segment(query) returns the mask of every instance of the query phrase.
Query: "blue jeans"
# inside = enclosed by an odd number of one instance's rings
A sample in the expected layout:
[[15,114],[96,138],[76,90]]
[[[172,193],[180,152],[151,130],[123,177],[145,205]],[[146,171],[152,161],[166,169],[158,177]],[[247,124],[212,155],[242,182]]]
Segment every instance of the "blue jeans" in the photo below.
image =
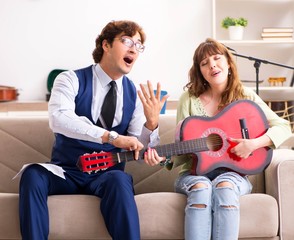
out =
[[[239,197],[242,195],[248,194],[252,191],[252,186],[247,177],[244,177],[234,172],[226,172],[218,176],[212,181],[205,176],[196,176],[187,174],[185,175],[179,176],[175,183],[175,191],[187,195],[187,204],[185,210],[185,240],[217,240],[237,240],[239,232],[240,210]],[[234,187],[219,187],[218,183],[228,182]],[[201,184],[205,187],[191,189],[196,184]]]

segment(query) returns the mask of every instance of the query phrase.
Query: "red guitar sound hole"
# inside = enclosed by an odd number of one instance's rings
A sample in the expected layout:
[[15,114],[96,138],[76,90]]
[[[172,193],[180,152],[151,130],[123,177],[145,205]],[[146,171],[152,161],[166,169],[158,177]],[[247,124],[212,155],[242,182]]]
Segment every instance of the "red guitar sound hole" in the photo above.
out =
[[225,154],[227,149],[229,146],[228,142],[226,140],[227,136],[225,133],[225,132],[218,128],[209,128],[204,131],[202,136],[200,137],[206,137],[207,139],[207,145],[210,151],[206,151],[205,154],[209,155],[211,157],[219,157]]
[[207,147],[208,147],[210,151],[219,151],[222,147],[223,145],[223,141],[221,137],[217,134],[211,134],[207,137],[206,141]]

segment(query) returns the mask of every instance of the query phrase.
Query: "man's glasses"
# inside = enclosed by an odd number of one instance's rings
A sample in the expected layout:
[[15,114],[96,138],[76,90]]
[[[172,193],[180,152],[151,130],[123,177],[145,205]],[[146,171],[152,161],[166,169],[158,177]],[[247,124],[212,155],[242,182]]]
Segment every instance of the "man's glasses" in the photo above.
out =
[[122,43],[126,46],[130,48],[134,46],[135,45],[136,50],[141,53],[144,51],[145,47],[141,42],[137,42],[135,43],[132,39],[125,36],[124,36],[120,38],[119,38]]

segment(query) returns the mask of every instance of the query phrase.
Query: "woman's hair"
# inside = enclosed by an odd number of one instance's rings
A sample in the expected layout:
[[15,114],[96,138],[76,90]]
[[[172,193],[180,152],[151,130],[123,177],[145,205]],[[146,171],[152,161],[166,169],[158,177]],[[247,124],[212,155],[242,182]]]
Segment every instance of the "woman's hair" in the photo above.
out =
[[224,55],[228,62],[229,67],[230,65],[229,71],[227,87],[222,94],[220,103],[219,108],[220,109],[232,102],[236,100],[243,99],[245,98],[243,87],[238,75],[237,67],[232,55],[224,45],[211,38],[207,38],[205,42],[203,42],[199,45],[195,51],[193,58],[193,64],[189,72],[189,82],[184,86],[184,90],[186,87],[191,97],[192,96],[199,97],[203,93],[209,89],[210,87],[209,83],[205,80],[200,70],[200,64],[202,60],[208,56],[219,54]]
[[92,55],[95,62],[95,63],[99,63],[101,61],[104,51],[102,47],[102,43],[105,39],[111,46],[115,38],[118,35],[123,33],[123,35],[132,37],[133,36],[138,32],[141,38],[141,42],[143,45],[146,39],[146,36],[142,28],[136,23],[132,21],[128,21],[124,20],[122,21],[112,21],[107,24],[103,29],[101,33],[96,39],[96,47],[93,52]]

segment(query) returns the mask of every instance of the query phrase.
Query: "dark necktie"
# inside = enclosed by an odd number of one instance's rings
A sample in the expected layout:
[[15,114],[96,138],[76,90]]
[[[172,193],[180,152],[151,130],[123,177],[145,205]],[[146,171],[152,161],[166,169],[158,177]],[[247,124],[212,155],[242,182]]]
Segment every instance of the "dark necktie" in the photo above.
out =
[[117,97],[116,86],[116,82],[114,81],[112,81],[109,83],[111,87],[106,95],[101,109],[101,113],[99,119],[98,117],[97,125],[101,127],[106,127],[109,129],[111,128],[113,123],[116,106]]

